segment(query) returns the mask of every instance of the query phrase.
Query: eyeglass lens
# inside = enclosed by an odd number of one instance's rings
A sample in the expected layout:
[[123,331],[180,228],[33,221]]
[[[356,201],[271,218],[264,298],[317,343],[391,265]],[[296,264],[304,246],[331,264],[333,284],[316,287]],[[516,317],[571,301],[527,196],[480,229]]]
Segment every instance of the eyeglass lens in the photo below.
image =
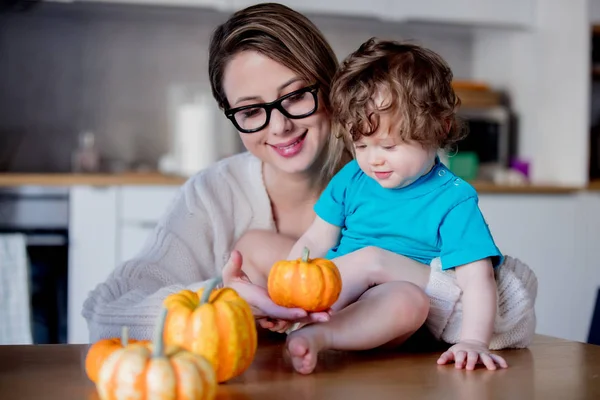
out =
[[[281,101],[281,105],[284,110],[292,116],[301,116],[306,114],[312,112],[315,107],[315,100],[313,94],[308,91],[296,94]],[[235,113],[234,117],[237,123],[242,129],[249,130],[258,129],[267,123],[267,110],[264,108],[260,106],[241,110]]]

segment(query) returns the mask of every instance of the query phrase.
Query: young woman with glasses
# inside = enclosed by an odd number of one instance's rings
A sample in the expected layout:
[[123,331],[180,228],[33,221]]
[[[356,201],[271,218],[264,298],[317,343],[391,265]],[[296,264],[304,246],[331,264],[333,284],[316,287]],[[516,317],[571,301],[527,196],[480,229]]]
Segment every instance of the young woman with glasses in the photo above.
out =
[[[265,289],[268,270],[275,261],[286,257],[295,241],[305,232],[314,219],[313,206],[330,179],[352,157],[330,128],[329,101],[330,84],[338,66],[334,53],[318,29],[304,16],[280,4],[259,4],[239,11],[216,29],[210,42],[209,75],[213,94],[218,104],[238,131],[247,152],[230,157],[197,174],[186,182],[139,254],[134,258],[117,267],[108,279],[91,292],[83,307],[83,315],[87,320],[91,341],[120,335],[122,325],[127,325],[133,338],[150,338],[163,299],[169,294],[183,289],[198,290],[211,278],[222,275],[224,284],[237,290],[252,306],[255,317],[263,328],[280,331],[291,322],[324,322],[334,324],[397,324],[402,332],[415,331],[424,323],[428,309],[428,299],[418,287],[404,282],[385,284],[367,290],[357,302],[338,312],[334,319],[326,312],[308,315],[304,310],[279,307],[270,300]],[[374,268],[381,263],[415,262],[370,248],[365,250],[365,268]],[[392,315],[403,315],[400,319],[371,320],[362,303],[372,307],[387,307]],[[314,362],[304,356],[310,352],[302,342],[289,342],[288,350],[299,363]],[[323,346],[349,350],[342,344],[329,343]],[[406,337],[386,339],[405,341]]]

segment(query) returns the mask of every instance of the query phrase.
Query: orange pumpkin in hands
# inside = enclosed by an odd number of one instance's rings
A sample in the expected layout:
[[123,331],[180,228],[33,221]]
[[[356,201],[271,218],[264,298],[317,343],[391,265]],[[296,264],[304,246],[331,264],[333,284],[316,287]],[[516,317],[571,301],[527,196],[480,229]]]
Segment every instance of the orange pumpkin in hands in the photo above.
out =
[[250,306],[234,289],[228,288],[214,289],[222,281],[219,277],[209,282],[208,287],[195,292],[188,290],[183,290],[167,297],[164,302],[164,306],[169,310],[165,330],[165,343],[176,345],[203,356],[211,362],[216,372],[218,382],[224,382],[244,372],[251,364],[255,356],[257,345],[257,334],[255,322]]
[[268,277],[268,293],[274,303],[284,307],[294,308],[298,307],[310,312],[320,312],[328,310],[338,299],[342,288],[341,276],[337,267],[332,261],[322,258],[309,259],[309,249],[304,248],[303,256],[296,260],[284,260],[276,262],[272,267]]
[[167,309],[163,311],[159,318],[153,343],[146,346],[129,346],[113,352],[102,365],[96,385],[100,400],[124,400],[137,399],[141,400],[156,399],[183,400],[213,400],[216,395],[217,384],[215,371],[209,361],[201,356],[175,346],[163,346],[163,332]]
[[85,370],[88,377],[92,382],[97,383],[98,373],[103,363],[107,357],[115,351],[134,344],[145,345],[151,342],[147,340],[137,340],[128,338],[128,328],[123,326],[121,338],[109,338],[100,340],[91,345],[87,353],[85,363]]

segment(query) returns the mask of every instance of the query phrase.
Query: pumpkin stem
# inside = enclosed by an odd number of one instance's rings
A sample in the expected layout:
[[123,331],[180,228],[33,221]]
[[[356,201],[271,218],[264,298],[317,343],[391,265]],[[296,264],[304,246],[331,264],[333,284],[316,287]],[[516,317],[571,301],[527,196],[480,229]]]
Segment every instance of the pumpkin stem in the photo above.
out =
[[128,328],[127,326],[123,326],[121,332],[121,343],[123,347],[126,347],[128,344]]
[[306,247],[304,247],[302,255],[302,262],[307,263],[309,260],[309,249]]
[[153,342],[154,347],[153,356],[155,358],[162,357],[163,355],[164,340],[163,339],[164,329],[166,317],[169,309],[163,308],[160,315],[157,323],[155,327]]
[[220,277],[216,277],[218,278],[211,279],[208,284],[205,288],[203,292],[202,296],[200,300],[200,305],[207,303],[209,299],[210,295],[216,286],[217,286],[222,282],[222,278]]

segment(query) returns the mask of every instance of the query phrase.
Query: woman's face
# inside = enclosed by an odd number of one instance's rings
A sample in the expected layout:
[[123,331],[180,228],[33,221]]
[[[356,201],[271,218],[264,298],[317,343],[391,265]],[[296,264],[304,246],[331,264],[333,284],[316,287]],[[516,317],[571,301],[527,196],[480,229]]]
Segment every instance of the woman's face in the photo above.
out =
[[[283,172],[292,174],[307,172],[317,161],[325,146],[330,130],[330,122],[327,114],[323,108],[319,97],[318,108],[316,112],[306,118],[292,119],[285,117],[278,109],[272,109],[269,124],[260,130],[253,133],[240,132],[242,142],[248,150],[267,164]],[[290,69],[255,51],[243,51],[234,56],[229,62],[225,70],[223,87],[231,109],[248,105],[271,102],[287,94],[313,84],[315,82],[306,82]],[[257,118],[250,112],[246,114],[248,119]],[[307,93],[305,99],[312,95]],[[293,98],[289,101],[299,101]]]

